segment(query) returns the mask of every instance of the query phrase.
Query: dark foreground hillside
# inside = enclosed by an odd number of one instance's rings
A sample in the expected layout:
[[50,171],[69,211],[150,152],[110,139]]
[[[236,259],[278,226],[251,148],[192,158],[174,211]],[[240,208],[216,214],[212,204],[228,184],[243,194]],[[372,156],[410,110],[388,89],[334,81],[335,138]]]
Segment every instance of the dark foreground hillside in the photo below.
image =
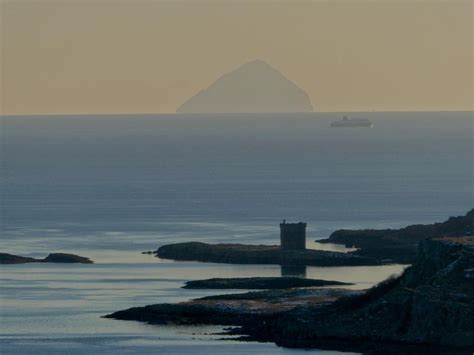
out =
[[474,351],[474,238],[448,238],[440,240],[427,240],[420,243],[418,254],[415,264],[409,268],[398,278],[389,280],[359,296],[342,298],[330,305],[322,308],[310,306],[297,308],[282,315],[245,325],[242,332],[258,340],[273,341],[280,345],[292,347],[319,347],[357,349],[363,351],[369,343],[385,343],[414,344],[428,346],[445,346]]

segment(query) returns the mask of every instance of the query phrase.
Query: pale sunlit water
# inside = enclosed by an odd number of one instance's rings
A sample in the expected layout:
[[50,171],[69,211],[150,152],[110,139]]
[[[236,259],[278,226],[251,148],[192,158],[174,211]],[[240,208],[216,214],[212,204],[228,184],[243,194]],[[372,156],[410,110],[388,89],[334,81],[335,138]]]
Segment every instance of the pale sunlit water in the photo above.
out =
[[[279,353],[300,351],[278,348],[271,344],[240,343],[221,340],[214,333],[221,328],[160,327],[100,318],[105,314],[124,308],[162,302],[176,302],[220,292],[180,289],[185,281],[213,277],[279,276],[281,267],[273,265],[234,265],[165,261],[139,253],[167,243],[190,241],[273,244],[278,242],[278,224],[283,218],[308,222],[308,247],[344,251],[342,247],[312,243],[339,228],[397,228],[408,224],[441,221],[452,215],[461,215],[473,206],[473,121],[471,113],[377,113],[357,114],[373,121],[375,127],[368,129],[330,129],[329,124],[344,114],[309,114],[112,116],[53,117],[2,117],[1,122],[1,198],[1,235],[2,251],[21,255],[42,257],[53,251],[70,252],[90,257],[97,262],[93,265],[28,264],[0,266],[1,353],[46,354],[136,353],[147,352],[164,354],[197,353]],[[307,277],[354,282],[353,288],[365,288],[403,270],[401,265],[377,267],[331,268],[307,267]]]

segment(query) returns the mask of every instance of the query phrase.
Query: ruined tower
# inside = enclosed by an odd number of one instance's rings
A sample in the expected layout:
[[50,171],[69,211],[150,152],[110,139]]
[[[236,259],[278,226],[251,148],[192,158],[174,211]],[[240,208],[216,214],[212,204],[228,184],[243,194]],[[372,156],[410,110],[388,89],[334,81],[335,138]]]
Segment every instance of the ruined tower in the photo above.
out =
[[280,232],[281,248],[287,250],[306,250],[306,223],[301,222],[297,223],[288,223],[284,219],[280,226]]

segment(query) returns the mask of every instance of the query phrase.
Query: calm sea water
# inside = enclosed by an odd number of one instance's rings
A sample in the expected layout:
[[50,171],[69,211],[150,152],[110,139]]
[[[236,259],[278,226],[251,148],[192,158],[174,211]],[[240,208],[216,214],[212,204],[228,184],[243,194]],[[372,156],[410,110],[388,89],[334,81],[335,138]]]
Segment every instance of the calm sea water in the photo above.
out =
[[[218,340],[219,327],[205,328],[161,327],[99,318],[105,314],[128,307],[163,302],[177,302],[218,292],[180,289],[185,280],[213,277],[280,275],[279,266],[233,265],[165,261],[139,253],[167,243],[195,240],[210,242],[230,242],[272,244],[278,242],[278,223],[283,219],[308,221],[308,245],[313,248],[321,247],[312,241],[327,236],[337,228],[394,228],[414,223],[430,223],[463,214],[474,205],[473,113],[370,113],[353,115],[374,121],[374,128],[345,129],[329,128],[331,122],[341,118],[342,114],[316,114],[305,114],[16,117],[1,117],[1,251],[41,257],[52,251],[71,252],[90,257],[97,262],[93,265],[13,265],[0,267],[1,353],[137,353],[147,351],[162,353],[249,353],[298,352],[265,344],[241,343]],[[355,289],[368,287],[392,274],[402,272],[402,265],[379,267],[335,268],[307,268],[308,277],[356,282]]]

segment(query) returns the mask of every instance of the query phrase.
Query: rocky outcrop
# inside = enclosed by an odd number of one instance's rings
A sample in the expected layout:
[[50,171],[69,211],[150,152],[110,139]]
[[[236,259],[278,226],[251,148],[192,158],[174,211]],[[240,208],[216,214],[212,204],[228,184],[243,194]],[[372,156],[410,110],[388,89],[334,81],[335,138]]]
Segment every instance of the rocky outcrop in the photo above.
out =
[[474,352],[474,284],[472,274],[474,267],[474,237],[450,238],[421,241],[416,262],[399,277],[390,279],[365,292],[357,292],[331,288],[314,289],[310,288],[262,291],[239,294],[212,296],[177,304],[163,304],[132,308],[105,316],[113,319],[134,320],[156,324],[213,324],[241,326],[230,330],[231,334],[241,334],[240,340],[270,341],[286,347],[298,347],[356,351],[375,354],[424,353],[452,353],[461,354]]
[[245,326],[242,332],[256,339],[274,341],[281,345],[293,347],[319,347],[325,344],[351,344],[351,349],[357,351],[359,345],[371,342],[378,343],[382,342],[453,347],[474,350],[474,284],[469,272],[474,266],[474,244],[447,240],[427,240],[420,243],[415,264],[404,272],[401,277],[387,281],[362,295],[341,299],[326,307],[301,307],[264,322],[259,320]]
[[240,294],[210,296],[176,304],[159,304],[142,307],[136,307],[106,315],[106,318],[125,320],[134,320],[154,324],[196,325],[201,324],[238,325],[250,324],[258,319],[265,319],[308,303],[317,304],[321,306],[330,303],[344,295],[356,294],[359,292],[342,289],[315,289],[306,288],[302,289],[257,291]]
[[14,255],[6,253],[0,253],[0,264],[19,264],[35,262],[40,262],[36,259],[30,257],[26,257]]
[[351,284],[335,281],[321,280],[300,278],[298,277],[254,277],[250,278],[215,278],[203,280],[188,281],[183,288],[192,289],[284,289],[302,287],[315,287],[341,285],[349,285]]
[[42,262],[57,263],[76,263],[89,264],[93,263],[89,258],[76,255],[72,254],[60,253],[52,253],[42,260]]
[[201,91],[189,99],[178,108],[176,112],[185,113],[202,113],[255,112],[309,112],[313,110],[309,97],[304,91],[291,81],[284,77],[278,70],[261,60],[257,60],[246,63],[233,71],[222,76],[207,88]]
[[94,262],[88,258],[72,254],[60,253],[53,253],[49,254],[46,258],[42,259],[35,259],[35,258],[19,256],[5,253],[0,253],[0,264],[12,264],[35,263],[75,263],[90,264]]
[[156,252],[157,256],[164,259],[168,259],[186,261],[194,261],[241,264],[266,264],[289,265],[328,266],[348,266],[379,265],[380,262],[372,258],[343,253],[324,251],[305,249],[307,250],[283,250],[279,246],[257,245],[231,244],[209,244],[198,242],[189,242],[166,245],[159,248]]
[[393,262],[404,263],[412,263],[416,257],[417,247],[419,242],[425,239],[443,236],[459,236],[474,235],[474,209],[471,209],[465,216],[451,217],[445,222],[426,225],[411,225],[401,229],[368,230],[336,230],[328,239],[320,240],[317,242],[326,243],[344,244],[348,247],[355,247],[359,249],[351,253],[358,256],[371,257],[381,260],[389,260]]

